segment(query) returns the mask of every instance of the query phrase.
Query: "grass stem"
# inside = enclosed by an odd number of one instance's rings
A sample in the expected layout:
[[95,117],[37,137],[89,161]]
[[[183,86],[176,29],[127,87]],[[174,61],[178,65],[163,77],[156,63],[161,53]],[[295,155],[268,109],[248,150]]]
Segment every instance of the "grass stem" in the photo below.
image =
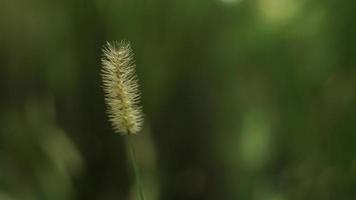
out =
[[132,137],[128,136],[127,139],[128,144],[130,153],[131,161],[132,161],[132,165],[136,182],[138,195],[138,199],[141,200],[145,200],[143,190],[142,183],[142,179],[140,173],[139,167],[137,162],[135,148],[133,142],[131,141],[132,139]]

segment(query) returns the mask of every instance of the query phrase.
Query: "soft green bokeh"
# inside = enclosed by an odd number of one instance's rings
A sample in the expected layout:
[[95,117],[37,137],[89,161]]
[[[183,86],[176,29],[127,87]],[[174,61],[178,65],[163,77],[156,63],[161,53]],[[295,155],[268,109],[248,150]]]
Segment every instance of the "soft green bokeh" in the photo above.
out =
[[136,191],[123,136],[114,133],[106,116],[103,90],[101,86],[100,67],[101,50],[106,41],[127,39],[131,42],[135,55],[145,117],[144,130],[134,139],[147,200],[197,200],[251,200],[313,200],[356,199],[356,6],[355,1],[312,0],[181,0],[177,1],[155,0],[7,0],[0,2],[0,200],[136,199]]

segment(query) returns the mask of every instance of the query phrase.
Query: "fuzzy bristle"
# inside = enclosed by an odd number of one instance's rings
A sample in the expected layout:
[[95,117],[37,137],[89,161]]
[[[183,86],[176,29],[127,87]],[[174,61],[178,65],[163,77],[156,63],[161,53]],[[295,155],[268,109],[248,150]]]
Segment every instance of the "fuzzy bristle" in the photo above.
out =
[[107,111],[111,122],[116,132],[126,135],[130,134],[134,134],[140,131],[142,126],[143,120],[141,108],[138,106],[140,98],[140,93],[138,89],[138,82],[135,73],[135,65],[133,61],[133,55],[130,43],[123,41],[119,42],[107,43],[103,50],[102,65],[102,76],[106,103],[108,107]]

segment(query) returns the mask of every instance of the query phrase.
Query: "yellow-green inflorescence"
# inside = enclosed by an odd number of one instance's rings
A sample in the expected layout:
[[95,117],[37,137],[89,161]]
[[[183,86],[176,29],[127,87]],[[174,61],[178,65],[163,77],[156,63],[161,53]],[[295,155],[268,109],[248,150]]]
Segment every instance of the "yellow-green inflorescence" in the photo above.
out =
[[109,119],[113,126],[115,131],[125,135],[134,134],[140,131],[143,123],[142,110],[140,106],[138,106],[140,98],[140,93],[138,89],[138,82],[135,73],[135,65],[133,59],[133,53],[129,42],[122,41],[120,42],[107,43],[103,50],[102,65],[102,74],[106,103],[108,107],[107,111],[109,116]]

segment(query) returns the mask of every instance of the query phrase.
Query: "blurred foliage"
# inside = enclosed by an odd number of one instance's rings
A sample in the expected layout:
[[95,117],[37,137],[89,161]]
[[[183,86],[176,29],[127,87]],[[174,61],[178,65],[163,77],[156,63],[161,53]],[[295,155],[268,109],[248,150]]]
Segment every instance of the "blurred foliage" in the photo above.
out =
[[134,139],[143,176],[146,199],[205,199],[287,200],[312,199],[356,199],[356,14],[354,1],[312,0],[183,0],[177,1],[155,0],[4,0],[0,4],[0,200],[75,199],[135,199],[135,192],[123,137],[113,133],[106,116],[100,74],[101,47],[106,41],[126,39],[132,42],[141,86],[145,116],[145,129]]

